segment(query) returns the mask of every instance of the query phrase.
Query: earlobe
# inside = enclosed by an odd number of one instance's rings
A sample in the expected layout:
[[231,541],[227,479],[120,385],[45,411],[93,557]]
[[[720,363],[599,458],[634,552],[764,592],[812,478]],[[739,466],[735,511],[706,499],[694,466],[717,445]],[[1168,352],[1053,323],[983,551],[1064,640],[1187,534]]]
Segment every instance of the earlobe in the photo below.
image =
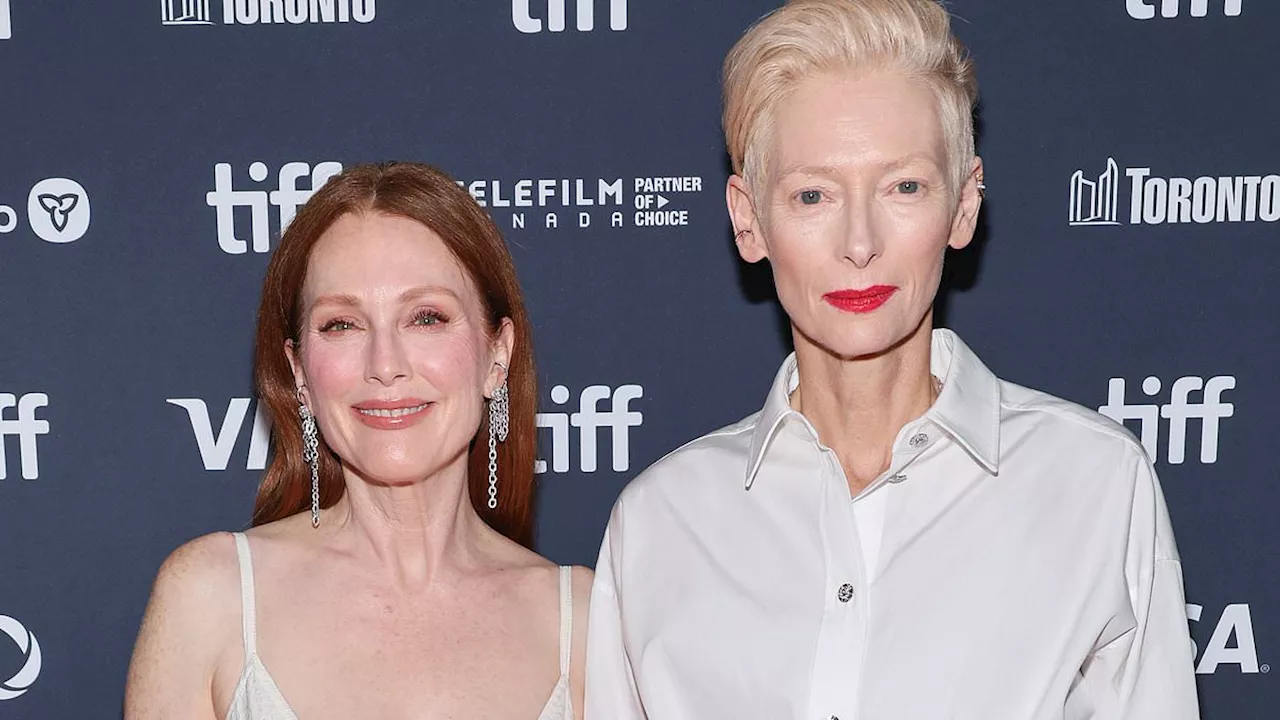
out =
[[767,257],[767,253],[764,248],[764,244],[757,238],[755,232],[750,229],[744,229],[738,231],[735,236],[735,243],[743,260],[749,263],[755,263],[765,259]]
[[985,195],[984,169],[981,158],[975,157],[969,174],[961,191],[961,195],[956,211],[948,245],[953,249],[959,250],[970,244],[976,231],[977,218]]

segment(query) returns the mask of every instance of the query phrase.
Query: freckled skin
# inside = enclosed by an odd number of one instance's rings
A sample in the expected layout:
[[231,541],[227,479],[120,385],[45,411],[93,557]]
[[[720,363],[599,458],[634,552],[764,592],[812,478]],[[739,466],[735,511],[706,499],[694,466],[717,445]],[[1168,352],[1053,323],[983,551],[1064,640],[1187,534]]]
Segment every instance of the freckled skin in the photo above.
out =
[[[484,396],[497,386],[488,334],[478,294],[458,261],[434,232],[412,220],[378,214],[341,217],[324,235],[313,250],[302,295],[304,314],[301,345],[294,358],[322,435],[348,470],[375,484],[405,485],[463,458],[484,410]],[[433,404],[424,420],[406,429],[391,431],[366,427],[356,416],[351,406],[369,399],[393,400],[413,397]],[[325,300],[335,295],[351,295],[357,302],[353,305]],[[416,287],[425,291],[408,297],[401,296]]]
[[[258,693],[276,694],[302,718],[409,717],[535,717],[559,682],[560,568],[487,526],[470,503],[467,452],[491,395],[504,379],[516,342],[509,318],[487,327],[478,290],[437,234],[411,220],[374,213],[343,216],[322,236],[313,251],[302,293],[300,344],[282,343],[303,397],[316,416],[325,444],[341,459],[346,491],[313,528],[307,511],[247,531],[252,554],[257,657],[271,678],[256,685]],[[247,666],[242,631],[240,566],[234,542],[226,532],[196,538],[173,553],[159,573],[130,668],[124,715],[130,720],[226,718]],[[571,573],[574,621],[568,690],[581,720],[590,569],[575,567]],[[394,420],[357,412],[374,400],[420,409]]]

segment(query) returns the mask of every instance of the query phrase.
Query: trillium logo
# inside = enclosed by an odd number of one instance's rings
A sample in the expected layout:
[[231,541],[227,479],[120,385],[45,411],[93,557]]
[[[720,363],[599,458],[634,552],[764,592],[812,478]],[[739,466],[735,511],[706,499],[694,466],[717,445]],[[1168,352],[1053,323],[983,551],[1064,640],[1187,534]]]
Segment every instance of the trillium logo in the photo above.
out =
[[35,234],[43,240],[53,243],[68,243],[80,239],[87,231],[91,218],[90,202],[84,187],[77,182],[67,178],[48,178],[37,183],[28,194],[28,219]]
[[37,196],[39,204],[50,216],[50,220],[55,230],[60,233],[66,229],[70,216],[71,211],[75,208],[80,199],[79,194],[69,193],[61,195],[56,195],[45,193]]
[[5,680],[0,681],[0,701],[17,698],[25,693],[36,680],[41,670],[42,658],[38,641],[22,624],[12,617],[0,615],[0,632],[9,637],[15,643],[24,655],[25,662],[17,673]]

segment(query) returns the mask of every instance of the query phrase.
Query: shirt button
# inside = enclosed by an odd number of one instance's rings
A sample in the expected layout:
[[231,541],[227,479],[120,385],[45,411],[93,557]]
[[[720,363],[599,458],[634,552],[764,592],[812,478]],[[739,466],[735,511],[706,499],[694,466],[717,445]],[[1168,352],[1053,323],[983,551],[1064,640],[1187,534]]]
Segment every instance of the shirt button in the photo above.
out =
[[844,583],[839,587],[837,595],[838,600],[842,603],[848,603],[853,598],[854,592],[854,588],[852,584],[848,583]]
[[929,436],[925,433],[921,432],[914,435],[908,441],[909,446],[913,448],[919,448],[928,444],[929,440]]
[[900,483],[906,480],[907,476],[902,473],[897,473],[887,478],[887,481],[891,483]]

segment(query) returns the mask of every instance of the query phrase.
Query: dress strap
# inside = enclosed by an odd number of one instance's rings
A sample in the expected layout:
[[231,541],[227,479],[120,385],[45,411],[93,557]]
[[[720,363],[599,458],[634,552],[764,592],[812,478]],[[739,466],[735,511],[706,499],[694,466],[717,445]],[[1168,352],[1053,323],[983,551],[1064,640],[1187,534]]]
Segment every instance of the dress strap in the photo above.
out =
[[248,541],[246,535],[241,532],[233,533],[239,562],[242,608],[242,626],[246,660],[256,653],[256,605],[252,563]]
[[560,671],[562,676],[567,676],[569,672],[572,648],[573,605],[572,584],[572,568],[568,566],[561,566],[559,575],[560,599]]

